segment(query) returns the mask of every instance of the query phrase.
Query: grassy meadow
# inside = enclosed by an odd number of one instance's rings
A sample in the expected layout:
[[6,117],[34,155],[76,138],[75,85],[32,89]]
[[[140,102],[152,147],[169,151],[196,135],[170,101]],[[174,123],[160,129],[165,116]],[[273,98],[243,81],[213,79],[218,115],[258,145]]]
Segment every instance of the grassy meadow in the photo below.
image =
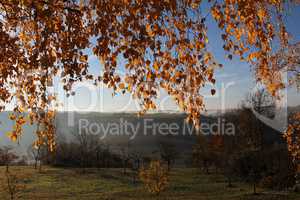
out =
[[[122,169],[87,169],[85,173],[80,173],[80,169],[64,169],[60,168],[44,167],[40,173],[31,167],[10,167],[10,173],[17,174],[21,182],[22,188],[19,193],[19,199],[30,200],[44,200],[48,199],[63,200],[148,200],[152,199],[173,200],[273,200],[277,199],[284,200],[300,200],[300,194],[292,192],[273,192],[258,188],[259,195],[252,195],[252,186],[248,184],[235,182],[232,188],[227,187],[226,179],[221,175],[213,174],[209,175],[201,173],[198,169],[173,169],[170,174],[168,189],[162,193],[159,197],[149,193],[139,181],[133,182],[133,176],[129,171],[125,176]],[[1,184],[0,199],[5,200],[10,198],[4,190],[6,188],[5,167],[0,168],[1,178]]]

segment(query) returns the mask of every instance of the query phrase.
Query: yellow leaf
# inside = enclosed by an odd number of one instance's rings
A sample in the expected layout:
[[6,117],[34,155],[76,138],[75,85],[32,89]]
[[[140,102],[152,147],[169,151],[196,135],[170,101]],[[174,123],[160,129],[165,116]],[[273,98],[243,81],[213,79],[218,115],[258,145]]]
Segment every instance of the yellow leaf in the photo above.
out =
[[88,56],[86,55],[81,55],[79,59],[81,62],[87,62]]
[[154,62],[153,67],[157,72],[160,68],[160,67],[157,62]]
[[17,117],[13,114],[11,114],[9,118],[12,120],[15,120],[16,118]]

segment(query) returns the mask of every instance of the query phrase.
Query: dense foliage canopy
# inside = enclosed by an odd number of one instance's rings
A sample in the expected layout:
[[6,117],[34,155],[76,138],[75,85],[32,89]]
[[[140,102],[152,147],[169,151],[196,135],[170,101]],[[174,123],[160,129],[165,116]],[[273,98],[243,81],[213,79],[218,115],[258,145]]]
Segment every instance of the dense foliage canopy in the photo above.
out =
[[[293,4],[297,1],[273,0],[241,0],[207,1],[211,10],[203,10],[201,0],[44,0],[0,0],[0,52],[1,56],[0,65],[0,88],[1,110],[9,103],[15,104],[16,114],[10,117],[16,121],[16,126],[10,136],[13,140],[17,140],[22,134],[22,125],[27,122],[22,111],[29,111],[31,123],[37,122],[42,127],[37,130],[38,139],[36,144],[43,144],[46,140],[52,150],[55,144],[53,120],[55,107],[55,94],[50,93],[48,89],[53,83],[53,78],[59,76],[68,94],[72,94],[72,86],[76,81],[91,80],[97,84],[102,82],[117,92],[130,92],[141,101],[142,112],[157,108],[154,101],[159,89],[164,89],[172,96],[182,110],[188,113],[188,120],[197,125],[200,113],[204,108],[203,98],[199,92],[208,82],[215,84],[214,73],[215,69],[222,66],[215,59],[213,54],[208,50],[209,40],[206,21],[207,16],[211,14],[222,31],[223,47],[228,54],[229,60],[236,54],[240,59],[253,64],[257,80],[265,84],[270,92],[275,96],[277,91],[285,86],[279,71],[280,67],[275,61],[272,45],[280,43],[280,48],[284,53],[289,44],[289,37],[282,18],[285,12],[285,4]],[[97,56],[104,66],[104,73],[98,77],[94,77],[89,71],[88,58],[91,54]],[[121,68],[125,68],[126,76],[121,76],[116,72]],[[210,91],[214,94],[215,90]]]

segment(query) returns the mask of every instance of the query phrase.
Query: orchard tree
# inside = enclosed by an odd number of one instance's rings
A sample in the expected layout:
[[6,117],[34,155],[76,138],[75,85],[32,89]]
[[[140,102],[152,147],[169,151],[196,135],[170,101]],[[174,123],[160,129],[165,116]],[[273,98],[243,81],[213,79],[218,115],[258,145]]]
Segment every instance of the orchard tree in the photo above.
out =
[[209,169],[213,162],[213,159],[215,159],[210,148],[209,149],[209,145],[210,147],[208,139],[204,134],[200,133],[197,138],[197,143],[193,148],[193,159],[195,163],[196,164],[200,166],[208,175],[209,173]]
[[274,97],[270,94],[263,88],[258,88],[255,92],[247,95],[245,101],[243,101],[238,114],[238,127],[240,134],[240,139],[239,137],[240,144],[242,148],[250,148],[260,150],[262,150],[264,146],[264,129],[262,124],[260,120],[256,114],[262,115],[262,116],[271,118],[274,117],[275,109],[276,109],[275,105],[275,101]]
[[[198,128],[200,112],[204,109],[204,104],[200,89],[209,83],[215,84],[214,71],[221,66],[209,50],[209,41],[207,20],[209,13],[214,18],[222,32],[220,36],[224,42],[223,47],[231,60],[234,55],[254,66],[256,80],[263,83],[272,95],[277,95],[277,91],[285,87],[272,49],[273,45],[279,43],[279,49],[286,53],[289,43],[289,38],[283,19],[286,9],[286,4],[298,3],[298,0],[212,0],[208,1],[209,10],[202,10],[204,2],[200,0],[52,0],[0,0],[0,52],[1,56],[0,67],[0,90],[1,110],[5,109],[8,104],[13,104],[18,117],[12,115],[12,120],[16,120],[16,125],[10,136],[15,140],[21,137],[24,123],[24,111],[29,112],[30,123],[41,123],[43,131],[36,131],[37,137],[36,145],[42,145],[45,137],[52,151],[55,147],[55,128],[53,124],[56,105],[59,99],[49,89],[53,84],[53,79],[59,77],[68,96],[74,94],[72,87],[77,81],[92,80],[97,86],[101,81],[116,92],[128,92],[139,99],[142,107],[141,113],[156,108],[155,99],[160,89],[164,90],[173,97],[180,108],[188,114],[188,121],[193,122]],[[89,72],[88,58],[95,55],[102,63],[104,67],[104,71],[98,78]],[[125,69],[125,75],[121,76],[118,72],[120,68]],[[211,93],[216,93],[212,88]]]
[[159,144],[159,152],[161,159],[167,163],[167,168],[169,172],[171,170],[171,166],[175,163],[176,158],[178,157],[179,153],[176,147],[172,142],[168,141],[161,141]]

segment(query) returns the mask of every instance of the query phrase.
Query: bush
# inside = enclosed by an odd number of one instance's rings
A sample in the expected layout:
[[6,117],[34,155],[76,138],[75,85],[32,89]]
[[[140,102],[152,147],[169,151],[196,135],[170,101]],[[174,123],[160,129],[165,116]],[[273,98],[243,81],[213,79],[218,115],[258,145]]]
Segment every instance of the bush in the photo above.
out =
[[140,171],[139,176],[142,182],[144,183],[146,187],[149,192],[158,196],[161,192],[165,190],[168,185],[168,169],[162,165],[160,161],[151,161],[149,168],[147,169],[142,168]]
[[264,176],[260,182],[260,186],[264,188],[272,189],[273,188],[274,180],[273,182],[273,177],[271,176],[266,176],[265,178]]

